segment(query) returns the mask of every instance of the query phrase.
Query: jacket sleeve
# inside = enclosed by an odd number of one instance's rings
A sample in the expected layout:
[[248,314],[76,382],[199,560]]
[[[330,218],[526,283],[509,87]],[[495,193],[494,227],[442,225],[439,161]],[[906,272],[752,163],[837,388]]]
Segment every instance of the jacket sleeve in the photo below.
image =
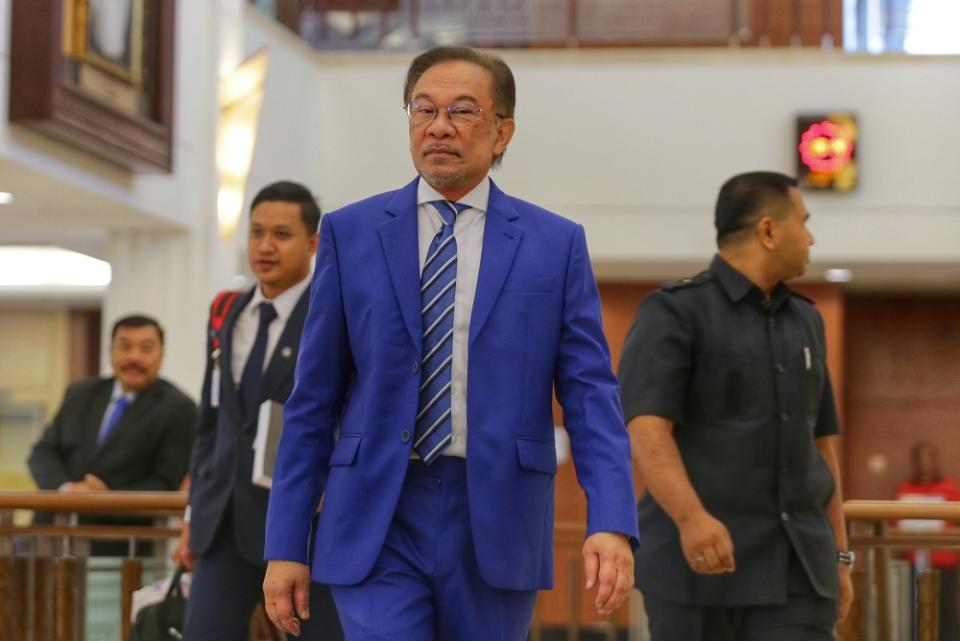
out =
[[327,215],[321,220],[320,241],[310,297],[310,303],[302,334],[293,390],[285,406],[283,431],[278,449],[266,523],[265,559],[270,560],[288,560],[307,563],[310,525],[328,478],[330,456],[335,440],[335,433],[354,368],[354,364],[348,336],[338,252],[331,216]]
[[629,440],[620,406],[618,383],[612,371],[609,351],[602,327],[600,298],[590,264],[583,227],[577,226],[571,240],[565,283],[561,337],[555,376],[557,396],[563,409],[564,423],[570,439],[573,458],[578,480],[587,497],[587,535],[602,531],[623,533],[635,542],[637,538],[637,522]]
[[76,411],[78,403],[76,385],[71,385],[65,393],[63,402],[53,420],[45,429],[41,437],[34,445],[28,459],[28,466],[32,476],[38,488],[42,490],[55,490],[64,484],[78,479],[71,478],[63,452],[63,436],[65,425],[71,412]]

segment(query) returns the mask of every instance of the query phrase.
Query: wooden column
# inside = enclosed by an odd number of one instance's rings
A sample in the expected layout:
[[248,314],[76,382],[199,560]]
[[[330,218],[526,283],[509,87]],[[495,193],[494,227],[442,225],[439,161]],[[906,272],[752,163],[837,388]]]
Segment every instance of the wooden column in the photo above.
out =
[[566,641],[580,641],[580,595],[579,574],[578,570],[579,562],[578,558],[572,557],[569,562],[568,582],[569,588],[569,610],[570,614],[567,629]]
[[66,555],[55,560],[54,573],[54,630],[53,641],[83,641],[84,612],[83,603],[84,591],[82,587],[84,576],[84,565],[81,559]]
[[[877,641],[892,641],[891,635],[889,580],[889,563],[890,555],[887,548],[878,548],[872,551],[872,555],[876,595],[876,608],[878,628]],[[886,529],[884,522],[876,522],[875,527],[877,536],[883,536]]]
[[142,587],[142,580],[143,564],[140,558],[126,558],[122,560],[121,571],[121,604],[120,637],[121,641],[128,641],[131,624],[132,596],[134,592]]
[[[32,600],[22,612],[28,630],[32,627],[35,641],[54,641],[54,580],[53,575],[54,561],[52,557],[44,555],[23,560],[23,584],[25,594],[31,595]],[[32,578],[32,590],[28,587]]]
[[26,615],[28,604],[26,598],[27,558],[0,557],[0,638],[7,639],[27,639],[27,623],[28,619]]
[[529,641],[542,641],[543,637],[543,629],[540,611],[541,603],[540,593],[538,592],[531,623],[529,634]]
[[918,585],[917,618],[918,631],[917,636],[918,641],[938,641],[939,629],[940,572],[936,570],[928,570],[920,571],[917,581]]
[[866,638],[864,632],[865,618],[864,604],[867,593],[868,585],[866,572],[861,569],[853,570],[851,577],[854,591],[853,601],[848,616],[836,626],[837,641],[862,641]]

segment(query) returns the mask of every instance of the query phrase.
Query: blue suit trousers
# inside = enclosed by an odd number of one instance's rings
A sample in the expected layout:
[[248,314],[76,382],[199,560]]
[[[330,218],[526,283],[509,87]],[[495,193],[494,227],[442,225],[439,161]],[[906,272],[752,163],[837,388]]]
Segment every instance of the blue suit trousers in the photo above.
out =
[[371,573],[360,584],[349,586],[332,586],[333,597],[340,615],[347,641],[522,641],[526,639],[537,592],[491,588],[482,577],[476,560],[467,499],[466,463],[462,458],[441,456],[428,467],[419,461],[411,461],[395,513],[383,546]]

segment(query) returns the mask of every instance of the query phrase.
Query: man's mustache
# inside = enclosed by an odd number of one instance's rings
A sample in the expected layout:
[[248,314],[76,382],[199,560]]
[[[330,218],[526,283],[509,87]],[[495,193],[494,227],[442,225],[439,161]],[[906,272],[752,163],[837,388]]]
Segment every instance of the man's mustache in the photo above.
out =
[[140,364],[134,363],[130,363],[122,366],[121,368],[121,372],[135,372],[143,374],[147,373],[146,372],[146,368]]
[[460,150],[456,148],[444,145],[431,145],[424,150],[422,154],[424,156],[434,153],[439,152],[452,154],[459,158],[460,158],[462,154]]

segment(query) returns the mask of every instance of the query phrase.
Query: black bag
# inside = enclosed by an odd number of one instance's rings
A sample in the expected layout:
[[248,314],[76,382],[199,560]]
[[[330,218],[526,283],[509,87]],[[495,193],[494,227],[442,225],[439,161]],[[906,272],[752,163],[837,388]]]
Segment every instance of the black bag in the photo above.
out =
[[169,588],[163,600],[159,602],[146,606],[139,611],[135,621],[130,630],[129,641],[180,641],[182,637],[183,623],[186,605],[186,601],[180,589],[180,580],[185,568],[178,567],[174,574]]

